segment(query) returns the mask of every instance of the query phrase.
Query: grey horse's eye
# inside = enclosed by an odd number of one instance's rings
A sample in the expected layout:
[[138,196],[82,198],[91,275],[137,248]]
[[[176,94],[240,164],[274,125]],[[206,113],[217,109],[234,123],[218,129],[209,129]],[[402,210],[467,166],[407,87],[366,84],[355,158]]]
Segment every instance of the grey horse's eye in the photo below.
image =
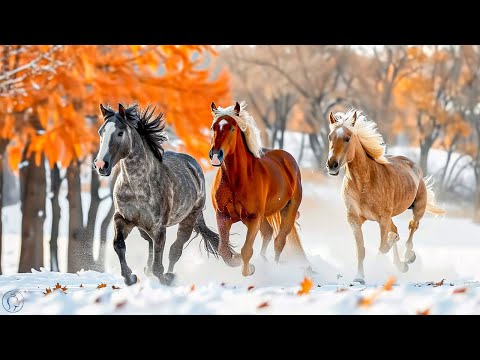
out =
[[118,136],[121,136],[119,137],[123,136],[123,131],[120,131],[118,134]]

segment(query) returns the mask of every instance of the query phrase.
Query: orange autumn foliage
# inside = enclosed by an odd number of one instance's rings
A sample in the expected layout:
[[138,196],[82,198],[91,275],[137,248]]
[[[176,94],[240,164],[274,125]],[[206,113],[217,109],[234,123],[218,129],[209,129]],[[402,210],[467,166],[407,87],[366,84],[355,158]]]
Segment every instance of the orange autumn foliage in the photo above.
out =
[[[21,160],[23,148],[28,144],[27,155],[35,152],[38,163],[43,152],[52,166],[57,161],[66,167],[72,160],[81,159],[97,149],[98,143],[97,131],[101,120],[98,116],[98,106],[100,102],[115,105],[120,102],[127,104],[137,102],[142,106],[149,104],[157,105],[157,110],[166,112],[167,124],[179,138],[182,144],[179,150],[188,152],[198,158],[206,158],[209,145],[208,131],[211,121],[209,105],[211,101],[226,103],[231,102],[228,85],[229,76],[226,71],[220,71],[213,80],[211,61],[217,53],[209,46],[172,45],[154,46],[125,45],[105,46],[95,45],[35,46],[0,46],[0,54],[4,55],[3,67],[0,73],[0,136],[11,140],[9,158],[12,168],[16,169]],[[16,71],[8,80],[7,75]]]

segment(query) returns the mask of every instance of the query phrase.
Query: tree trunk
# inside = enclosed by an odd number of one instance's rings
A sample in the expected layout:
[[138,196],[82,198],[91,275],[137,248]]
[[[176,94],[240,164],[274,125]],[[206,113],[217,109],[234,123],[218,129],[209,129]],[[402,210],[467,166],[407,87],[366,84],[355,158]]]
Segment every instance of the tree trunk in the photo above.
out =
[[427,176],[428,174],[428,157],[431,146],[429,142],[425,142],[421,144],[420,149],[420,154],[419,165],[423,172],[423,176]]
[[68,272],[76,272],[82,269],[88,269],[93,264],[93,254],[89,253],[85,245],[83,233],[84,229],[83,224],[83,213],[81,195],[80,162],[76,161],[72,161],[67,170],[68,192],[67,197],[69,204],[69,231],[68,254]]
[[83,233],[85,246],[86,251],[88,251],[88,257],[92,263],[92,270],[100,271],[98,267],[98,260],[96,263],[93,258],[93,244],[95,232],[95,227],[97,216],[98,209],[101,202],[99,195],[100,182],[99,177],[95,172],[91,174],[90,190],[91,200],[87,217],[87,224]]
[[3,162],[4,157],[4,153],[3,150],[0,154],[0,275],[2,275],[2,240],[3,226],[2,221],[3,201],[3,166],[4,160]]
[[310,133],[309,134],[309,139],[310,145],[317,161],[317,166],[318,164],[319,169],[324,169],[325,165],[326,158],[324,158],[325,156],[321,150],[321,146],[318,139],[317,134],[314,132]]
[[306,134],[304,133],[302,133],[302,137],[300,147],[300,151],[298,157],[298,163],[299,167],[302,161],[304,152],[305,144],[305,140]]
[[58,244],[59,226],[61,215],[61,209],[59,203],[59,193],[62,180],[60,176],[60,171],[58,166],[56,162],[51,170],[51,193],[52,215],[51,240],[50,238],[50,270],[57,272],[59,271],[58,258]]
[[480,179],[478,179],[477,182],[475,193],[474,204],[474,208],[473,221],[476,223],[480,223]]
[[46,178],[45,159],[42,153],[39,166],[35,164],[35,154],[33,153],[25,160],[25,149],[23,160],[23,166],[20,171],[21,193],[22,225],[22,238],[20,259],[18,272],[30,272],[32,268],[38,269],[43,266],[43,230],[45,218],[46,192]]

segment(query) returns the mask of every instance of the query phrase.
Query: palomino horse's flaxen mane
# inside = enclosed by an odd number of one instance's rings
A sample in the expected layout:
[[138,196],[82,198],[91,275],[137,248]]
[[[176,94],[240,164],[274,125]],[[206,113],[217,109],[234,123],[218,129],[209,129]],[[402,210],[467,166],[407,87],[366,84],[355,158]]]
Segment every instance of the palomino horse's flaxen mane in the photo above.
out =
[[[344,126],[353,132],[358,138],[363,147],[369,156],[379,163],[386,164],[390,162],[385,156],[385,144],[382,136],[378,131],[377,125],[374,121],[368,120],[359,110],[352,108],[345,113],[341,112],[337,112],[334,116],[338,121],[330,126],[330,130],[334,130],[339,127]],[[357,115],[357,119],[353,127],[355,111]]]
[[263,157],[262,146],[261,142],[260,131],[257,126],[255,121],[253,118],[245,109],[247,105],[245,101],[240,102],[240,111],[238,117],[234,110],[234,105],[224,108],[219,107],[211,113],[214,117],[213,122],[217,121],[218,118],[226,115],[232,117],[237,123],[242,132],[244,133],[247,146],[251,153],[257,158]]
[[162,161],[164,150],[162,146],[163,142],[168,141],[168,137],[165,131],[165,119],[162,112],[153,117],[155,110],[155,106],[152,110],[149,104],[142,112],[137,104],[135,104],[125,109],[125,119],[115,113],[115,111],[110,107],[106,105],[107,114],[105,117],[105,125],[112,116],[117,116],[121,122],[130,127],[135,129],[144,140],[153,153],[158,160]]

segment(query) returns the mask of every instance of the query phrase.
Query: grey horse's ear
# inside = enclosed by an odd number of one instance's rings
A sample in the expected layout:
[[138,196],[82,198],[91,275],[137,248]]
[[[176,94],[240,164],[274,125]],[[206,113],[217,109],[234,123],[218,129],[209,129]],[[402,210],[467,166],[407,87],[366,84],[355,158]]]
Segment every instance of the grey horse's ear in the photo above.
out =
[[105,117],[107,115],[108,111],[103,105],[104,104],[100,103],[100,109],[103,117]]
[[357,120],[357,113],[355,110],[353,117],[352,123],[352,127],[354,127]]
[[218,109],[217,108],[214,102],[212,100],[211,107],[211,111],[214,112]]
[[237,101],[236,104],[234,108],[234,112],[236,116],[239,116],[240,110],[240,105]]
[[332,125],[338,121],[333,113],[334,112],[330,112],[329,119],[331,125]]
[[125,113],[125,109],[123,105],[120,103],[119,102],[118,109],[119,115],[124,119],[126,119]]

